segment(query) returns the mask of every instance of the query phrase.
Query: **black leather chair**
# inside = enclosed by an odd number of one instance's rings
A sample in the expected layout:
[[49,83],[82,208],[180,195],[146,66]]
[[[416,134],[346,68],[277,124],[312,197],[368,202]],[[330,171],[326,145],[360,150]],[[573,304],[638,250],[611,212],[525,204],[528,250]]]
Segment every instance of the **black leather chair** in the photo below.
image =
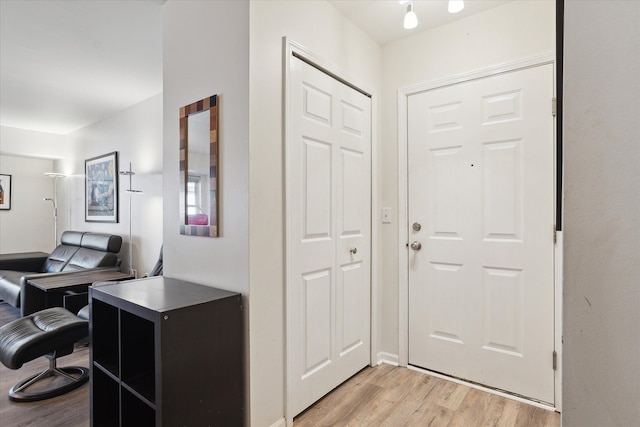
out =
[[[64,308],[54,307],[20,318],[0,327],[0,361],[10,369],[20,369],[23,364],[44,355],[49,361],[49,367],[44,371],[21,381],[9,390],[9,396],[11,400],[20,401],[35,401],[51,398],[70,391],[84,384],[89,379],[89,372],[87,368],[74,366],[58,368],[56,362],[58,358],[72,353],[74,349],[74,344],[88,334],[88,322],[78,317]],[[29,392],[29,388],[43,380],[53,376],[60,376],[67,380],[51,382],[45,387],[35,387]]]
[[119,269],[120,261],[117,255],[122,245],[122,237],[115,235],[73,231],[65,231],[61,237],[61,243],[48,257],[40,259],[33,259],[27,267],[24,263],[15,266],[10,262],[3,262],[0,266],[0,298],[15,307],[20,308],[23,314],[32,313],[34,310],[26,310],[25,306],[30,302],[24,300],[22,290],[28,280],[48,275],[58,275],[73,274],[73,272],[108,268]]

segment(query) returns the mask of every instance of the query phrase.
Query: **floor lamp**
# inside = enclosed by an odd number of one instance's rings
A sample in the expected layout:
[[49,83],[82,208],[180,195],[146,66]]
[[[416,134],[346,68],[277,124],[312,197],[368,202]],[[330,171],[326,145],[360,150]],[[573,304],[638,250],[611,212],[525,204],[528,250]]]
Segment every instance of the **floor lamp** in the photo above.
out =
[[57,210],[58,206],[57,193],[57,182],[58,178],[66,177],[65,175],[58,173],[48,172],[43,175],[54,178],[54,191],[53,198],[44,198],[43,201],[50,201],[53,203],[54,211],[53,210],[54,218],[54,250],[58,245],[58,217]]
[[132,277],[137,278],[137,270],[133,268],[133,252],[132,229],[132,195],[138,195],[144,193],[140,190],[136,190],[132,189],[132,176],[136,174],[133,172],[131,162],[129,162],[129,171],[119,171],[120,175],[129,176],[129,188],[125,192],[129,194],[129,273]]

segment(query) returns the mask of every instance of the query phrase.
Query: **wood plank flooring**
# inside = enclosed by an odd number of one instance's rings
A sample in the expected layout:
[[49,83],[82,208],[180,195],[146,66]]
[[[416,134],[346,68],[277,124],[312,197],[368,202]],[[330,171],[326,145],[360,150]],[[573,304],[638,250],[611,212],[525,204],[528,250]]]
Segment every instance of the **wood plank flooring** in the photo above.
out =
[[[560,427],[560,415],[555,413],[490,394],[403,368],[381,365],[374,368],[366,368],[300,415],[294,421],[294,427],[351,426],[377,427],[424,426],[440,427],[449,426],[480,427],[488,426],[511,427]],[[8,397],[8,390],[18,381],[46,368],[49,362],[44,357],[25,364],[20,370],[10,370],[0,363],[0,426],[15,427],[89,427],[89,383],[74,391],[58,397],[38,402],[11,402]],[[89,366],[89,348],[77,346],[74,354],[59,359],[59,366]],[[0,301],[0,326],[18,317],[20,311]]]
[[404,368],[381,365],[374,368],[366,368],[333,391],[293,420],[295,427],[354,426],[388,426],[477,427],[491,426],[508,427],[560,427],[560,414],[505,398]]

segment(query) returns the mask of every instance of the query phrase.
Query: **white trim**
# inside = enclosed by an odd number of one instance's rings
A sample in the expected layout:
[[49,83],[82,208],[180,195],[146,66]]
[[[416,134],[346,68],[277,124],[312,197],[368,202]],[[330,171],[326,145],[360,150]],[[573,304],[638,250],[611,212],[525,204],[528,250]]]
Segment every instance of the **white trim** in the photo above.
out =
[[370,296],[370,364],[372,367],[379,348],[378,336],[378,292],[378,271],[379,259],[377,250],[379,243],[380,212],[378,208],[378,188],[380,188],[378,181],[379,177],[378,172],[377,127],[378,127],[377,98],[375,91],[370,91],[371,95],[371,185],[371,230],[370,243],[371,247],[370,254],[370,279],[371,283]]
[[[563,256],[564,252],[563,247],[563,235],[562,231],[556,231],[556,240],[554,258],[554,271],[555,275],[554,282],[554,348],[556,355],[555,388],[555,406],[557,411],[562,412],[562,355],[563,303]],[[557,107],[554,119],[554,159],[555,171],[554,169],[555,210],[554,214],[557,219],[557,212],[563,207],[557,205],[558,196],[557,191],[558,191],[557,184],[559,179],[558,174],[558,147],[557,134],[558,136]],[[553,87],[554,97],[557,101],[558,95],[558,90],[556,78],[557,72],[557,64],[554,60],[554,72]]]
[[414,94],[428,90],[447,86],[513,71],[542,65],[555,63],[555,52],[549,52],[541,54],[519,59],[505,63],[487,67],[472,71],[459,74],[444,78],[421,83],[400,88],[398,92],[408,95]]
[[408,174],[408,137],[407,133],[408,127],[408,111],[407,104],[409,95],[414,93],[399,89],[397,102],[398,108],[398,181],[399,185],[398,200],[398,219],[399,281],[399,326],[398,330],[399,336],[399,365],[406,367],[408,363],[408,313],[409,299],[408,292],[409,288],[408,283],[409,279],[408,264],[408,184],[407,180]]
[[[300,44],[285,36],[283,40],[284,48],[283,64],[284,74],[284,99],[283,134],[285,147],[289,138],[289,129],[287,121],[289,116],[289,101],[291,78],[291,60],[295,55],[304,59],[303,60],[342,80],[357,89],[369,95],[371,100],[371,220],[370,259],[370,278],[371,282],[370,297],[371,308],[370,313],[370,366],[375,366],[377,361],[378,333],[376,326],[378,322],[378,274],[376,266],[378,265],[378,255],[376,249],[379,241],[378,230],[379,213],[376,207],[378,203],[377,190],[378,169],[377,152],[378,117],[377,112],[377,91],[357,79],[351,77],[339,67],[325,60]],[[288,230],[286,224],[286,220],[290,215],[287,199],[287,184],[290,180],[289,171],[286,166],[288,164],[287,150],[285,149],[285,181],[284,185],[285,221],[285,272],[284,301],[285,318],[284,363],[285,380],[284,395],[284,419],[287,426],[292,426],[294,414],[290,413],[289,396],[289,383],[290,373],[287,361],[288,349],[288,333],[290,329],[287,306],[289,267],[286,262],[290,257],[290,249],[287,245],[288,239]]]
[[557,231],[557,238],[555,252],[555,298],[554,302],[555,306],[555,336],[554,345],[556,353],[555,390],[555,406],[558,412],[562,412],[562,362],[563,358],[562,330],[563,318],[562,314],[563,306],[563,235],[562,231]]
[[[429,90],[527,68],[548,64],[555,64],[555,51],[541,54],[460,74],[445,78],[408,86],[398,89],[398,190],[398,249],[399,271],[398,275],[399,295],[399,325],[398,329],[399,339],[399,366],[408,366],[409,302],[408,243],[408,185],[407,181],[408,171],[408,142],[407,127],[408,113],[407,104],[409,96]],[[556,268],[556,281],[555,285],[556,304],[554,316],[556,341],[556,350],[558,358],[558,366],[561,366],[561,342],[562,320],[562,282],[557,279],[562,277],[561,263],[562,249],[559,244],[555,249]],[[559,406],[560,398],[561,369],[556,370],[555,391],[555,404]]]
[[288,297],[288,289],[287,282],[290,267],[288,261],[291,257],[291,248],[287,245],[289,232],[287,225],[287,218],[291,217],[289,205],[287,201],[288,190],[287,185],[291,180],[289,169],[287,166],[289,163],[289,155],[286,146],[289,136],[289,126],[288,122],[290,115],[290,108],[288,100],[291,92],[290,84],[291,80],[291,69],[292,47],[287,41],[286,36],[283,40],[285,53],[283,56],[283,69],[285,75],[283,85],[283,130],[284,172],[285,178],[283,183],[284,187],[283,201],[285,214],[284,223],[284,235],[285,257],[284,262],[285,276],[284,291],[283,296],[284,302],[283,306],[284,310],[284,347],[283,351],[284,371],[285,376],[284,381],[284,394],[283,398],[285,421],[287,427],[292,427],[294,414],[291,413],[289,400],[290,378],[288,356],[290,322],[287,305]]
[[385,364],[395,366],[399,366],[398,359],[398,355],[385,352],[379,352],[377,355],[377,365]]
[[270,427],[286,427],[286,422],[285,418],[281,418],[269,426]]
[[444,375],[414,366],[408,365],[408,369],[458,384],[462,385],[488,393],[529,405],[550,411],[554,411],[558,410],[554,406],[532,400],[527,399],[519,396],[493,389],[480,385]]

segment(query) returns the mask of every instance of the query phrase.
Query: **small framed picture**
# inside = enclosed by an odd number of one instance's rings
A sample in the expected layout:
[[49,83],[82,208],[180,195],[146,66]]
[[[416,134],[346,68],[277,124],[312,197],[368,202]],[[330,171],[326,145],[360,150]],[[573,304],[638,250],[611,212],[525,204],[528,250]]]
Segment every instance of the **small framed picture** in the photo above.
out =
[[85,222],[112,222],[117,223],[119,219],[118,216],[118,152],[113,152],[104,155],[85,160]]
[[0,174],[0,210],[11,210],[11,193],[12,175]]

